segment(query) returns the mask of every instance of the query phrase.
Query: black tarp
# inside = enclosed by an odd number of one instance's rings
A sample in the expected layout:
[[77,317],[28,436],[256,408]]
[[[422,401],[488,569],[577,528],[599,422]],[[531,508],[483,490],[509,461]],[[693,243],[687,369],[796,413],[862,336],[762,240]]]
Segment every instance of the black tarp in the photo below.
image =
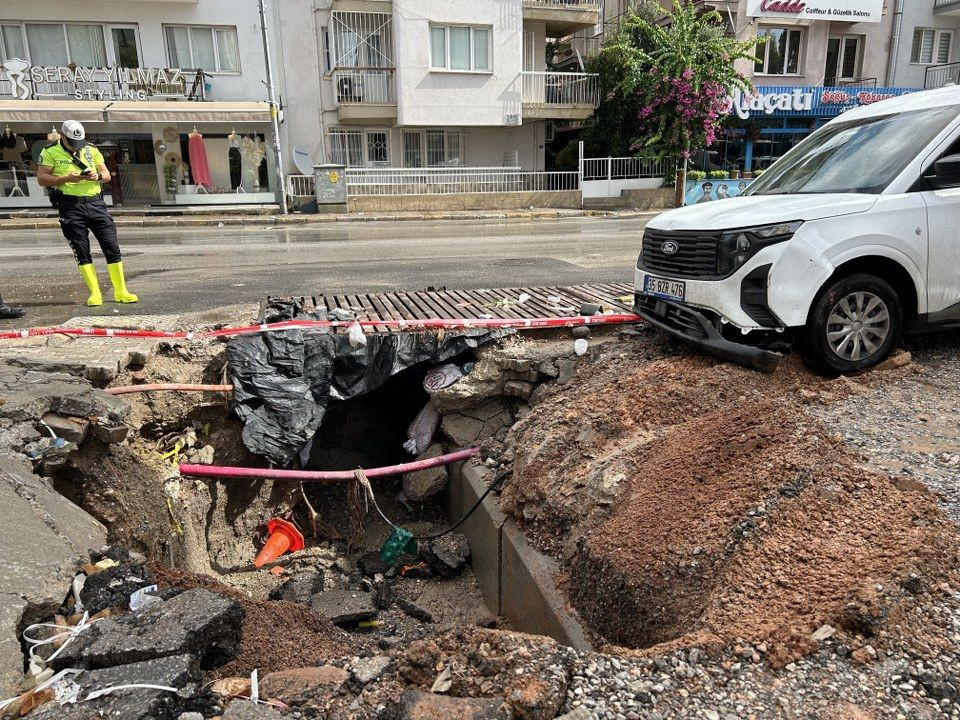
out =
[[329,399],[345,400],[375,390],[393,375],[421,363],[442,363],[483,344],[512,333],[508,330],[488,330],[479,328],[453,332],[402,332],[369,334],[365,346],[355,347],[350,344],[347,334],[328,331],[294,330],[239,336],[230,340],[227,347],[228,368],[234,387],[233,410],[244,424],[243,442],[250,451],[265,456],[275,465],[286,466],[312,438],[322,422]]

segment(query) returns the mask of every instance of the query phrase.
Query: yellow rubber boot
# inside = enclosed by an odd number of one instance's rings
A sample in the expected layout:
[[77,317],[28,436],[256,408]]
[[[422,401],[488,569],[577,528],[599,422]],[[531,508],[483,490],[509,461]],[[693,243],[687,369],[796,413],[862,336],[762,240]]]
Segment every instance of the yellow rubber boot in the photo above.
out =
[[114,290],[114,301],[120,303],[134,303],[138,302],[138,297],[128,291],[125,281],[123,266],[123,262],[114,263],[107,265],[110,277]]
[[99,286],[95,267],[92,263],[78,266],[80,273],[84,280],[89,292],[89,295],[86,304],[91,307],[101,306],[103,303],[102,295]]

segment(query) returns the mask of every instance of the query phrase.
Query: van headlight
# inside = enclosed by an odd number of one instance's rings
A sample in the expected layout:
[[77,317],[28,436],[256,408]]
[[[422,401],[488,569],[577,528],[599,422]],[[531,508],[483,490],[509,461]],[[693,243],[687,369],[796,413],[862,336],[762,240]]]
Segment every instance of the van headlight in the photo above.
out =
[[802,221],[794,221],[786,223],[780,223],[736,230],[724,233],[720,238],[717,265],[718,275],[727,275],[732,273],[742,266],[745,262],[763,247],[788,240],[793,236],[803,223]]

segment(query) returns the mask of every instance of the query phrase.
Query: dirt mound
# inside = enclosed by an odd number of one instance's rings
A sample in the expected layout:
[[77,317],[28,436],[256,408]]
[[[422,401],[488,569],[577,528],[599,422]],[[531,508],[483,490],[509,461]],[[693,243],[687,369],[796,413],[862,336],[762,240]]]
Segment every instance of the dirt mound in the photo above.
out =
[[327,621],[321,619],[306,606],[280,601],[254,601],[245,595],[207,576],[183,572],[155,564],[150,567],[158,587],[185,590],[196,588],[207,589],[239,602],[246,610],[240,653],[231,662],[216,669],[212,674],[213,678],[240,676],[247,676],[256,668],[262,674],[292,668],[320,665],[331,659],[353,653],[350,637]]
[[825,401],[857,391],[858,382],[815,378],[794,362],[772,377],[694,357],[669,358],[631,364],[631,351],[624,349],[578,373],[573,387],[549,396],[513,430],[514,476],[503,492],[503,503],[539,546],[563,558],[572,605],[600,638],[637,649],[672,641],[689,644],[743,640],[766,646],[775,665],[817,648],[811,634],[826,623],[851,636],[874,637],[874,646],[892,643],[923,630],[906,626],[913,595],[900,584],[916,575],[911,591],[940,583],[956,565],[960,545],[955,528],[940,513],[931,494],[899,491],[889,477],[862,468],[858,458],[802,408],[804,403]]

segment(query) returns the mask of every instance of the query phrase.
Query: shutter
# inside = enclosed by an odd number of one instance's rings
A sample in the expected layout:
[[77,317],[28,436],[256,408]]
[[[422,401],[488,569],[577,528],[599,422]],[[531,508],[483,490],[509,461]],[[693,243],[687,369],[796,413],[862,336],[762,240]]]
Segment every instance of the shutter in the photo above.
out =
[[949,63],[953,34],[947,31],[942,31],[937,34],[937,49],[935,62],[941,64]]
[[933,62],[933,55],[936,31],[930,29],[926,29],[922,31],[922,35],[920,51],[920,62],[922,63],[929,64]]

